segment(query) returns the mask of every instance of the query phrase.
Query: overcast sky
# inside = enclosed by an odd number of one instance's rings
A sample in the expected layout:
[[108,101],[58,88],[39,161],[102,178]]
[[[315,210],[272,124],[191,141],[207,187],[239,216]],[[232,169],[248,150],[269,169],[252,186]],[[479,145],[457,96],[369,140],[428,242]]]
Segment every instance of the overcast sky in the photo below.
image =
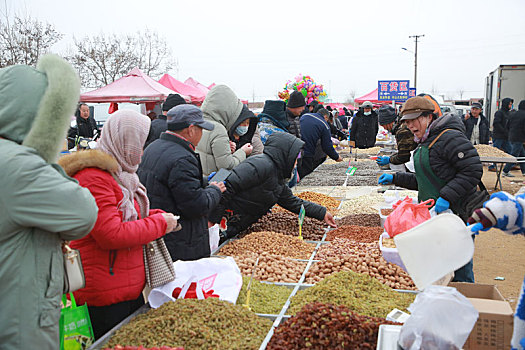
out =
[[213,82],[227,84],[242,98],[259,101],[275,97],[286,81],[300,73],[307,74],[324,85],[332,100],[343,102],[353,90],[358,97],[376,88],[378,80],[410,79],[412,84],[414,73],[414,54],[400,49],[404,47],[414,51],[414,43],[409,35],[424,34],[418,46],[418,93],[436,91],[448,97],[459,97],[459,90],[465,90],[464,97],[482,97],[484,87],[484,77],[500,64],[525,63],[525,0],[430,1],[404,0],[392,1],[340,1],[324,0],[312,1],[272,0],[256,1],[200,0],[196,1],[158,0],[139,1],[131,0],[1,0],[0,6],[12,12],[25,13],[52,24],[65,35],[61,43],[52,48],[60,54],[73,39],[100,33],[131,33],[147,28],[154,30],[165,37],[179,63],[179,69],[169,73],[181,81],[191,76],[207,86]]

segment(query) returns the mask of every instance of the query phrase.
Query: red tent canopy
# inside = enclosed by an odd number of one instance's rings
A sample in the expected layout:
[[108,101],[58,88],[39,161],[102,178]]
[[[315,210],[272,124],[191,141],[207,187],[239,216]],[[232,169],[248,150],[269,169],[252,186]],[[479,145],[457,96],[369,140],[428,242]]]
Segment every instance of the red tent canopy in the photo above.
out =
[[367,94],[355,99],[355,102],[360,103],[360,104],[365,102],[368,101],[374,104],[381,104],[379,105],[388,104],[392,104],[392,101],[390,101],[378,100],[378,90],[376,87],[376,89]]
[[[145,74],[139,68],[134,68],[125,76],[103,87],[80,95],[80,102],[103,103],[108,102],[125,103],[123,102],[132,103],[159,102],[164,101],[169,94],[174,93],[172,90],[160,84]],[[189,100],[187,96],[182,97]]]
[[159,81],[159,83],[181,95],[185,95],[190,97],[192,103],[201,103],[204,101],[206,94],[198,88],[186,84],[179,81],[168,74],[164,74]]
[[210,90],[209,88],[192,78],[191,77],[184,81],[184,84],[197,88],[205,94],[207,94]]

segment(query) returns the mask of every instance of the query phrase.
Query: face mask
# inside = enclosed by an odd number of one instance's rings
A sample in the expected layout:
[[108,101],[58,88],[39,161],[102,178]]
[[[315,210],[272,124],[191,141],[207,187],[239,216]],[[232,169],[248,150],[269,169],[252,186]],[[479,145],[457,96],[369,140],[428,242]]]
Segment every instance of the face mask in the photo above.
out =
[[371,115],[371,112],[364,112],[364,115],[369,116],[367,115]]
[[241,136],[245,135],[248,131],[248,126],[239,126],[235,129],[235,133],[240,136]]

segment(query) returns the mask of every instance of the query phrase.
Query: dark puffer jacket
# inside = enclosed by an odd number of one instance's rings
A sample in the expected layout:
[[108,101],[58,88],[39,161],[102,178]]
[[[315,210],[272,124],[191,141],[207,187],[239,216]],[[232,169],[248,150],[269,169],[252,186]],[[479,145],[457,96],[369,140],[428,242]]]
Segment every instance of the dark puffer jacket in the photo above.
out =
[[167,129],[167,117],[164,115],[159,115],[157,118],[152,121],[151,120],[151,125],[147,140],[145,144],[144,149],[151,143],[159,138],[162,132],[165,132]]
[[504,98],[502,101],[500,110],[496,111],[494,116],[493,127],[493,139],[501,139],[508,140],[508,121],[510,109],[509,111],[509,104],[514,101],[510,98]]
[[71,140],[77,138],[75,137],[94,138],[95,136],[100,137],[100,131],[94,118],[91,116],[86,119],[76,115],[76,121],[75,125],[70,128],[68,132],[68,148],[73,148],[75,145],[75,140]]
[[357,148],[369,148],[375,146],[376,138],[379,129],[378,120],[378,116],[376,112],[372,111],[370,115],[367,116],[363,114],[363,109],[360,109],[357,113],[352,122],[351,126],[350,141],[354,141]]
[[518,109],[515,113],[511,113],[509,119],[508,123],[509,133],[509,141],[512,142],[521,142],[521,143],[525,142],[525,100],[521,100],[519,104]]
[[146,186],[151,209],[161,209],[180,216],[179,222],[183,228],[179,231],[167,234],[164,238],[173,260],[194,260],[209,256],[210,254],[207,218],[212,209],[219,203],[221,196],[219,188],[215,186],[207,186],[204,180],[199,156],[191,147],[190,143],[172,134],[166,132],[161,134],[160,138],[152,143],[145,151],[138,172],[139,180]]
[[290,177],[295,161],[304,142],[289,133],[275,133],[270,135],[265,145],[263,154],[251,157],[234,168],[226,181],[227,190],[224,194],[220,204],[210,217],[210,221],[218,223],[227,209],[233,210],[233,216],[228,221],[228,236],[232,237],[248,227],[269,211],[272,206],[277,203],[284,208],[294,213],[299,213],[302,204],[304,205],[307,216],[323,220],[326,212],[326,208],[311,202],[305,201],[293,195],[285,179]]
[[[479,123],[479,136],[480,144],[489,144],[490,133],[489,128],[489,123],[486,117],[482,114],[478,117],[480,118]],[[473,130],[478,120],[472,116],[466,120],[463,120],[466,130],[466,137],[470,140],[472,136]]]
[[[465,135],[465,128],[460,118],[454,115],[447,114],[433,122],[430,128],[429,137],[419,146],[429,146],[432,142],[440,133],[446,129],[451,129],[443,134],[436,142],[429,151],[430,165],[432,170],[438,178],[446,181],[446,185],[440,190],[440,195],[451,204],[451,209],[456,212],[463,199],[473,193],[480,180],[483,173],[483,168],[476,150]],[[394,184],[408,189],[415,190],[419,189],[415,173],[396,173],[394,176]]]

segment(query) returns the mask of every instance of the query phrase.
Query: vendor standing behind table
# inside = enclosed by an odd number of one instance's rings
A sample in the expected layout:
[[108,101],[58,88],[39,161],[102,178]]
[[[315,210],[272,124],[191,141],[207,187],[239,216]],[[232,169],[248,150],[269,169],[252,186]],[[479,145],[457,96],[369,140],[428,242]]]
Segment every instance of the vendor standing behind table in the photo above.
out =
[[335,150],[331,139],[330,128],[328,121],[331,114],[324,108],[315,113],[306,113],[301,117],[302,141],[304,141],[304,148],[302,161],[298,166],[298,171],[300,180],[312,172],[321,164],[326,160],[327,155],[334,160],[338,162],[343,160],[339,154]]
[[377,113],[373,110],[373,106],[371,102],[367,101],[363,103],[363,104],[352,121],[350,136],[350,141],[354,141],[356,148],[364,149],[374,147],[376,142],[376,136],[379,130]]
[[222,168],[227,169],[231,169],[239,164],[252,154],[253,148],[251,143],[246,143],[239,149],[232,151],[233,146],[230,142],[229,136],[229,132],[237,121],[243,111],[243,104],[231,89],[224,85],[216,85],[207,95],[202,106],[203,119],[214,126],[212,130],[204,130],[200,141],[196,147],[196,150],[199,155],[204,175],[208,175]]
[[291,134],[278,132],[269,136],[263,154],[251,157],[233,169],[226,181],[226,189],[219,205],[211,214],[209,219],[211,223],[219,223],[228,209],[233,212],[227,222],[227,231],[222,234],[222,239],[234,237],[254,223],[265,214],[276,204],[298,215],[302,204],[305,208],[306,215],[324,221],[332,227],[336,227],[333,217],[325,208],[317,204],[303,200],[293,195],[287,184],[292,175],[299,152],[305,143]]
[[383,166],[388,164],[399,165],[403,165],[411,160],[411,152],[417,147],[417,143],[414,140],[414,134],[409,129],[406,124],[399,120],[398,116],[396,115],[395,110],[391,105],[384,105],[379,108],[378,115],[379,124],[395,136],[397,147],[397,153],[390,156],[380,156],[376,161],[378,165]]
[[[482,177],[483,169],[477,151],[464,134],[465,130],[461,119],[454,115],[448,114],[436,119],[433,104],[423,97],[418,96],[407,100],[401,111],[402,119],[415,137],[415,141],[419,144],[414,153],[414,159],[415,173],[408,173],[398,172],[394,174],[382,174],[379,179],[379,184],[393,184],[412,190],[418,190],[418,201],[425,201],[431,198],[435,200],[434,209],[438,214],[449,209],[466,221],[471,213],[466,213],[465,207],[469,198],[475,191]],[[455,271],[454,281],[474,283],[473,265],[472,260],[466,265]]]
[[167,234],[164,239],[173,260],[196,260],[210,255],[209,235],[207,222],[207,218],[212,209],[220,202],[221,194],[225,189],[224,183],[208,183],[204,178],[199,156],[194,150],[202,136],[204,130],[213,130],[214,125],[204,120],[200,109],[192,105],[179,105],[167,112],[167,130],[145,150],[138,172],[140,180],[148,190],[148,196],[152,208],[159,208],[180,216],[179,224],[183,227],[179,232]]

